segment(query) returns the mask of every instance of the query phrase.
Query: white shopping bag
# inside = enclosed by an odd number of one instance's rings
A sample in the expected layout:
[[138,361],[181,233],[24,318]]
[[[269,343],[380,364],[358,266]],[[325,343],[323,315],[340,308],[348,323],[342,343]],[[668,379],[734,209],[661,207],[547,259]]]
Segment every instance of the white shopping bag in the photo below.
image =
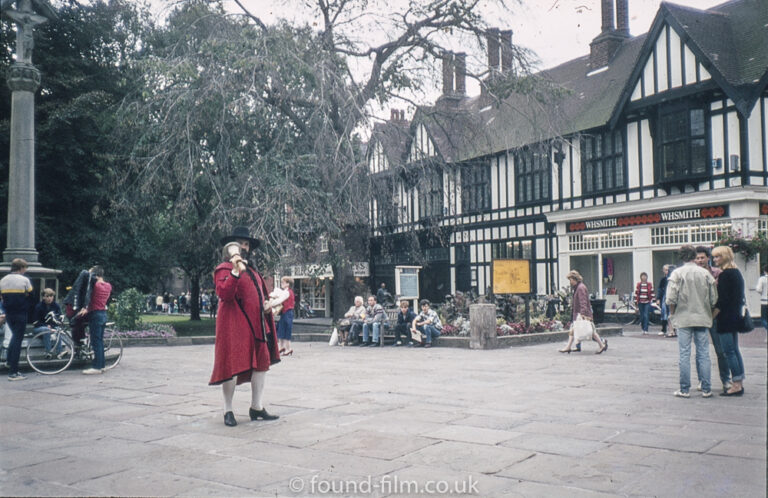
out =
[[576,319],[573,323],[573,333],[575,342],[578,343],[591,340],[593,335],[593,322],[585,319],[579,314]]
[[334,328],[329,341],[329,346],[334,346],[338,345],[339,340],[338,335],[338,331],[336,327],[334,327]]

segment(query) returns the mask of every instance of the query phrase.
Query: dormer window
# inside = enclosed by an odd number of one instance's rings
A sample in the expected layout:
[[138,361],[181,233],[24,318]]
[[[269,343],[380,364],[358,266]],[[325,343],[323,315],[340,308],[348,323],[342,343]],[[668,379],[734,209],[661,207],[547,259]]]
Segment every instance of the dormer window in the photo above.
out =
[[657,160],[657,173],[659,182],[684,182],[694,178],[698,178],[708,175],[708,148],[706,130],[706,115],[703,107],[687,106],[679,106],[671,108],[662,108],[659,115]]

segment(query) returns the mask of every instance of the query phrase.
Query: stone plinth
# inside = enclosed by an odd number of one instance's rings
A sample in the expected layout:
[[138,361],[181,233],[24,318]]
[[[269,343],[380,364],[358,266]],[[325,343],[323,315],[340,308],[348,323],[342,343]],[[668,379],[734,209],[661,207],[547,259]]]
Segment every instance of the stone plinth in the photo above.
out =
[[474,304],[470,306],[470,349],[494,349],[498,347],[498,338],[496,330],[496,309],[494,304]]

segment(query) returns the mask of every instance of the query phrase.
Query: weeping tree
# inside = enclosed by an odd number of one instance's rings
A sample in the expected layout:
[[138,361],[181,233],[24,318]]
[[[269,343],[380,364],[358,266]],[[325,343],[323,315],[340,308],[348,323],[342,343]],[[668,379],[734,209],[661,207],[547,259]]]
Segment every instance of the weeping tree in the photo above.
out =
[[[268,24],[238,0],[241,16],[226,13],[219,2],[192,0],[181,3],[169,18],[166,28],[152,43],[152,56],[143,60],[144,90],[125,102],[120,119],[135,143],[129,172],[115,183],[120,196],[116,205],[137,220],[161,211],[180,225],[195,253],[189,256],[211,265],[215,257],[215,238],[234,224],[246,224],[264,241],[263,263],[272,268],[282,256],[307,257],[320,236],[328,240],[327,262],[333,269],[334,309],[338,315],[351,301],[353,246],[367,239],[368,200],[370,195],[361,137],[371,122],[373,108],[397,98],[414,103],[435,79],[434,61],[455,43],[482,47],[487,26],[478,1],[460,0],[411,1],[393,5],[362,0],[313,0],[296,3],[296,9],[304,9],[304,25],[283,21]],[[523,51],[512,52],[523,73],[531,66]],[[489,2],[504,10],[504,1]]]

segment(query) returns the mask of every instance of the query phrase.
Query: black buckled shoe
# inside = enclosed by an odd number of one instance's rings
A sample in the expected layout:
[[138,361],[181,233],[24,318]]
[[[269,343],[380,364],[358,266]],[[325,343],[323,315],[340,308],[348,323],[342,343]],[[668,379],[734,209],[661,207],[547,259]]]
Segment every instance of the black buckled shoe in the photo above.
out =
[[249,415],[252,422],[259,419],[268,420],[275,420],[279,418],[279,416],[270,414],[265,410],[267,409],[255,410],[252,406],[249,410]]
[[229,411],[224,414],[224,421],[226,426],[236,426],[237,422],[232,411]]

